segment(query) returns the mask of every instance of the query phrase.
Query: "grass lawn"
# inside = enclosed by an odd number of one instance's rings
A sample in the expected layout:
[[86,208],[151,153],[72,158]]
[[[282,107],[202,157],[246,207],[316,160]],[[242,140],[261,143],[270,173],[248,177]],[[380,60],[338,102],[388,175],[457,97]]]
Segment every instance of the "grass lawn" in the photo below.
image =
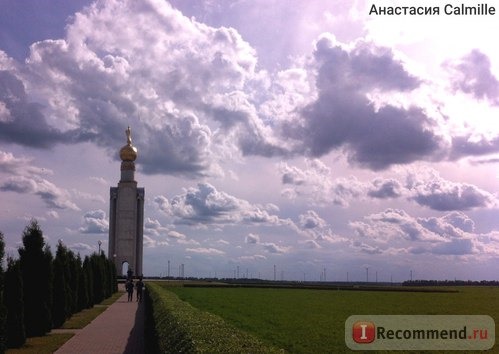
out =
[[69,333],[65,333],[63,334],[52,334],[44,336],[38,337],[34,337],[28,338],[25,344],[22,348],[14,349],[9,349],[5,352],[8,354],[47,354],[52,353],[60,347],[75,334]]
[[334,353],[348,351],[344,343],[344,322],[350,315],[375,314],[410,314],[429,315],[436,314],[489,315],[495,319],[499,319],[499,288],[477,287],[461,287],[457,293],[419,293],[372,291],[353,291],[256,288],[193,288],[176,287],[167,289],[174,292],[182,299],[201,309],[218,315],[237,327],[254,334],[262,340],[293,353]]
[[115,302],[118,298],[122,296],[124,292],[117,292],[109,298],[104,300],[99,304],[90,309],[85,309],[78,313],[73,314],[71,318],[64,323],[61,328],[64,329],[79,329],[83,328],[99,315],[106,310],[108,306]]

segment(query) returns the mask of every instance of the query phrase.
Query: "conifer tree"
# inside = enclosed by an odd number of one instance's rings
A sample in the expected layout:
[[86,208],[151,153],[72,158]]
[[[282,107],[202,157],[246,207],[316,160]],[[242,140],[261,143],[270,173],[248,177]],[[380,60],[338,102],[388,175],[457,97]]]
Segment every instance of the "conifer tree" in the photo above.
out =
[[69,262],[68,251],[61,241],[59,241],[56,252],[56,256],[53,263],[54,278],[53,289],[53,303],[52,312],[53,324],[55,328],[60,327],[71,314],[71,291],[68,278],[69,270]]
[[103,258],[95,253],[91,255],[90,260],[92,272],[93,280],[93,303],[96,304],[100,303],[105,297],[105,272],[103,269],[101,258]]
[[69,270],[70,277],[68,283],[71,294],[70,315],[75,314],[78,310],[78,304],[79,284],[79,280],[81,273],[81,264],[78,260],[73,251],[69,250],[68,254]]
[[79,271],[80,274],[78,280],[79,284],[78,285],[77,310],[80,311],[89,307],[88,282],[88,275],[83,265],[80,255],[78,253],[77,259]]
[[85,275],[87,282],[87,293],[88,301],[86,307],[86,308],[90,308],[93,307],[94,303],[94,294],[93,290],[94,286],[93,272],[91,263],[90,258],[89,256],[86,256],[83,263],[83,272]]
[[7,269],[5,275],[4,303],[8,310],[7,313],[6,330],[6,343],[9,348],[16,348],[24,345],[26,338],[24,322],[23,284],[20,266],[20,261],[9,257],[7,260]]
[[5,290],[4,285],[4,274],[3,263],[5,252],[5,248],[4,237],[2,232],[0,232],[0,353],[5,353],[6,335],[6,329],[5,325],[6,319],[6,309],[4,305],[4,301],[3,300],[5,295],[4,290]]
[[37,221],[33,220],[26,226],[22,237],[23,247],[19,247],[20,264],[23,282],[24,304],[24,320],[27,337],[38,336],[46,334],[52,327],[52,283],[53,279],[52,270],[52,256],[49,246],[45,244],[42,231]]

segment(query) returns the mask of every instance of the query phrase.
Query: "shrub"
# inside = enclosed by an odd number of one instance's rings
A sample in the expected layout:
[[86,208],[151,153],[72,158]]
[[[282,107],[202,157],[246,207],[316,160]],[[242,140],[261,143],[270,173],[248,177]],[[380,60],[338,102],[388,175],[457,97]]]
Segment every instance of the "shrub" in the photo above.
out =
[[179,299],[174,293],[168,291],[157,284],[147,282],[146,300],[152,308],[152,319],[148,319],[154,323],[155,335],[158,341],[157,348],[160,353],[281,353],[282,351],[266,345],[255,337],[228,324],[221,318],[210,313],[204,312]]

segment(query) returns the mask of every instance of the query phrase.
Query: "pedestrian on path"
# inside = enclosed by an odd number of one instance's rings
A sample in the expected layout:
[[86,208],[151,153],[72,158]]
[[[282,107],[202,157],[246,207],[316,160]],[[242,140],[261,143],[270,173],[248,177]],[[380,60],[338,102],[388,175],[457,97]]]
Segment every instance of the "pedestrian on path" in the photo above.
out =
[[128,279],[125,286],[126,290],[128,294],[128,302],[133,301],[133,296],[134,284],[132,279]]
[[142,275],[137,282],[136,281],[136,285],[136,289],[137,295],[136,293],[137,300],[135,301],[141,302],[142,300],[142,296],[144,284],[142,280]]

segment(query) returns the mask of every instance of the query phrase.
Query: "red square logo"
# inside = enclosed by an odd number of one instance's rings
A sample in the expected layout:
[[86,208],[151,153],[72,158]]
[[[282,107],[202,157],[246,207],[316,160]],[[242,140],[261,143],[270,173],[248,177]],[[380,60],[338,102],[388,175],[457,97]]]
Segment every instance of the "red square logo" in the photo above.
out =
[[354,323],[352,329],[352,336],[353,340],[357,343],[372,343],[375,339],[375,326],[373,322],[361,321],[357,321],[359,322]]

